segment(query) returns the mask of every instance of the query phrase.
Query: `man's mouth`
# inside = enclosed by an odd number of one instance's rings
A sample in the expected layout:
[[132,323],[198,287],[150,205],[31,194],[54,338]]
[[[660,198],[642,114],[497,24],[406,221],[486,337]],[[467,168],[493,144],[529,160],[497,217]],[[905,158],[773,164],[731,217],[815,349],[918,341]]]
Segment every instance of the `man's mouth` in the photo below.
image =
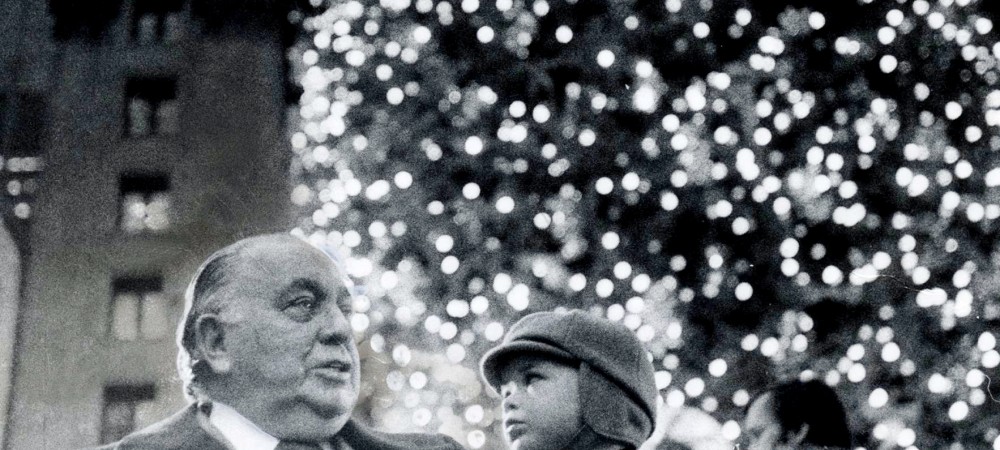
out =
[[330,360],[332,361],[325,362],[313,367],[310,371],[322,378],[338,382],[346,382],[350,380],[351,376],[351,364],[348,362],[336,360]]

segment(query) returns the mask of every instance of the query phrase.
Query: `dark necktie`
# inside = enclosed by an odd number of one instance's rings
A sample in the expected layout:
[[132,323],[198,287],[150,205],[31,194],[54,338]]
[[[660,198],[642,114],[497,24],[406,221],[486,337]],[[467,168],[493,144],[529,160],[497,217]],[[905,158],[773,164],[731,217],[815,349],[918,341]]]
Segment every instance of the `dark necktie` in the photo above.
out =
[[275,450],[321,450],[321,446],[315,443],[302,442],[288,441],[280,441],[278,445],[275,448]]

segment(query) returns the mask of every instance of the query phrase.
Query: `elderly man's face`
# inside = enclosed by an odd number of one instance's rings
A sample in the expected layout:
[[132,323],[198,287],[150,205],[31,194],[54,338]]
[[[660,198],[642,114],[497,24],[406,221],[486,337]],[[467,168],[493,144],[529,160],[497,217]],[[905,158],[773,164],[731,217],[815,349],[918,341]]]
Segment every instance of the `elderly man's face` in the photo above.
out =
[[358,397],[359,379],[359,358],[348,319],[351,306],[351,298],[330,259],[320,251],[293,238],[268,240],[244,248],[229,269],[218,295],[225,295],[228,307],[220,314],[225,330],[225,347],[231,361],[231,367],[223,385],[230,403],[242,403],[241,412],[252,420],[272,434],[303,437],[316,431],[307,424],[284,424],[267,429],[269,422],[282,421],[281,415],[293,422],[296,417],[319,418],[328,431],[336,432],[348,419]]

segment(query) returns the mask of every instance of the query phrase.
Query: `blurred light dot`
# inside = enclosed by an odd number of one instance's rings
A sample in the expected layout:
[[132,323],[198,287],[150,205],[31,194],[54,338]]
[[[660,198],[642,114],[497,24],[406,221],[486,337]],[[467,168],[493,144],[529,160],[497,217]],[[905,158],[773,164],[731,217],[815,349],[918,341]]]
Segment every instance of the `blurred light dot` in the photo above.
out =
[[558,42],[565,44],[571,41],[573,37],[573,33],[571,29],[567,26],[564,25],[557,28],[555,35]]
[[682,170],[676,170],[671,173],[670,179],[671,185],[676,188],[680,188],[686,185],[688,181],[688,176],[686,172]]
[[509,274],[501,273],[494,276],[493,286],[493,290],[498,293],[501,294],[508,292],[513,285],[513,281]]
[[458,363],[465,359],[466,353],[465,347],[458,343],[453,343],[447,347],[445,354],[449,361],[453,363]]
[[889,45],[894,41],[896,37],[896,32],[894,28],[888,27],[883,27],[878,30],[877,37],[880,43],[884,45]]
[[693,34],[698,38],[704,38],[708,36],[710,32],[710,27],[705,22],[699,22],[694,25],[693,30]]
[[408,172],[404,171],[399,171],[394,177],[394,182],[398,188],[403,189],[407,189],[412,185],[413,179],[412,175]]
[[721,359],[716,359],[711,362],[708,367],[709,372],[712,376],[717,377],[724,376],[728,369],[728,365],[725,360]]
[[510,306],[517,311],[523,311],[529,306],[530,300],[530,289],[525,285],[519,283],[513,287],[507,295],[507,301]]
[[539,213],[534,216],[533,221],[534,225],[539,229],[544,229],[548,228],[552,221],[550,216],[546,213]]
[[667,394],[666,402],[667,406],[673,408],[678,408],[684,405],[685,399],[684,393],[679,390],[673,390]]
[[686,383],[685,382],[684,390],[689,397],[697,397],[701,395],[704,391],[705,387],[705,382],[700,378],[693,378]]
[[425,44],[431,40],[432,34],[430,29],[424,26],[417,26],[413,31],[412,35],[415,41],[421,44]]
[[965,131],[965,137],[968,142],[973,143],[978,142],[982,138],[983,134],[982,129],[976,126],[968,126]]
[[977,369],[972,369],[967,373],[966,378],[966,384],[970,387],[975,388],[980,386],[985,380],[986,376],[981,370]]
[[409,378],[409,383],[412,388],[419,390],[426,386],[428,379],[425,373],[421,371],[416,371],[411,374]]
[[905,428],[899,432],[896,437],[896,443],[901,447],[908,447],[914,444],[916,440],[916,434],[911,428]]
[[1000,354],[995,350],[991,350],[984,353],[982,357],[981,362],[984,368],[991,369],[997,367],[1000,363]]
[[962,421],[967,417],[969,412],[969,408],[968,404],[964,401],[960,400],[952,404],[949,408],[948,412],[949,418],[953,421]]
[[479,197],[481,190],[480,186],[475,183],[467,183],[462,189],[462,193],[465,198],[469,200],[473,200]]
[[873,390],[869,396],[868,403],[873,408],[880,408],[886,405],[888,401],[889,397],[887,391],[882,388],[877,388]]
[[823,282],[829,285],[834,286],[839,285],[843,280],[843,275],[842,271],[838,268],[832,265],[825,268],[822,273],[822,278]]
[[550,110],[544,105],[540,104],[534,107],[532,111],[532,117],[536,122],[540,123],[544,123],[548,121],[551,116]]
[[611,50],[604,49],[599,52],[597,56],[597,61],[600,66],[604,68],[608,68],[614,63],[615,59],[615,55]]
[[939,373],[933,373],[928,379],[927,386],[929,391],[933,393],[942,394],[950,392],[953,387],[952,381]]
[[508,110],[512,117],[519,118],[523,116],[526,112],[527,108],[524,102],[520,101],[515,101],[509,106]]
[[764,146],[771,142],[772,136],[771,132],[766,128],[757,128],[753,134],[753,139],[756,144],[760,146]]
[[954,101],[951,101],[946,104],[945,108],[945,112],[946,116],[949,120],[954,120],[961,116],[963,112],[962,106],[958,103]]
[[604,234],[601,239],[601,243],[604,248],[608,250],[613,250],[618,247],[620,243],[620,239],[619,235],[615,232],[611,231]]
[[742,282],[736,286],[735,292],[736,298],[741,301],[745,301],[751,298],[753,294],[753,288],[748,282]]
[[480,295],[473,298],[470,302],[470,310],[475,314],[480,315],[487,311],[489,307],[489,301],[485,296]]
[[661,194],[660,203],[661,207],[665,210],[670,211],[675,209],[679,204],[679,198],[672,192],[666,192]]
[[614,284],[611,280],[607,279],[601,279],[596,283],[595,288],[595,293],[601,298],[607,298],[613,293],[614,289]]
[[453,274],[459,269],[460,263],[457,257],[453,256],[447,256],[442,260],[441,267],[441,271],[446,274]]
[[733,233],[738,236],[746,234],[750,229],[750,223],[745,217],[739,217],[734,220],[732,226]]
[[450,317],[461,318],[467,316],[469,312],[469,305],[467,301],[455,299],[450,301],[449,301],[446,307],[446,311]]
[[515,207],[515,203],[513,199],[509,196],[503,196],[498,199],[496,203],[496,207],[497,211],[503,214],[507,214],[513,211]]
[[866,370],[864,366],[859,363],[854,363],[850,368],[847,374],[848,380],[852,382],[857,383],[861,382],[866,376]]
[[889,342],[883,346],[881,353],[881,357],[884,361],[889,362],[894,362],[898,360],[901,355],[901,351],[898,345],[893,342]]
[[482,43],[489,43],[493,40],[495,36],[495,32],[491,27],[487,26],[481,26],[477,31],[476,35],[477,39]]
[[890,73],[894,71],[898,66],[898,62],[896,58],[892,55],[885,55],[880,59],[879,64],[880,70],[884,73]]
[[606,177],[600,177],[595,183],[595,188],[598,193],[604,195],[611,193],[614,187],[614,182],[610,178]]
[[483,143],[482,139],[477,136],[470,136],[465,143],[465,150],[468,154],[473,155],[477,155],[481,153],[483,149]]
[[619,261],[614,267],[613,272],[616,278],[620,279],[624,279],[629,277],[632,272],[632,268],[629,263],[624,261]]
[[657,390],[661,390],[669,386],[672,380],[672,376],[670,372],[664,371],[658,371],[654,373],[654,378]]
[[640,177],[634,172],[629,172],[623,177],[622,182],[622,187],[627,190],[632,191],[636,190],[639,188],[641,181]]
[[982,333],[979,337],[977,341],[977,348],[981,351],[985,352],[995,349],[997,341],[995,337],[992,333],[987,331]]
[[780,349],[780,343],[776,338],[772,337],[768,337],[761,343],[760,350],[761,354],[767,357],[772,357],[776,355]]
[[826,22],[826,18],[822,13],[818,12],[811,12],[808,19],[809,26],[815,30],[820,30],[825,26]]
[[436,249],[441,253],[445,253],[449,252],[453,248],[454,240],[450,235],[441,235],[436,239],[435,244]]
[[486,339],[492,342],[498,341],[502,338],[504,331],[503,325],[497,322],[492,322],[486,326],[484,330],[484,335]]
[[847,354],[848,358],[854,361],[858,361],[862,359],[865,353],[864,345],[858,344],[854,344],[848,349]]

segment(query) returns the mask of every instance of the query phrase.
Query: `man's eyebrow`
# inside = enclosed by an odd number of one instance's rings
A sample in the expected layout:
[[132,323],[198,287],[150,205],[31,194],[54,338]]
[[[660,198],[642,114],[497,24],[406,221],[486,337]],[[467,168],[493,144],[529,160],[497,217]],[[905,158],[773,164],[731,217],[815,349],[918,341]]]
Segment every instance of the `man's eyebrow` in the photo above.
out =
[[296,278],[288,284],[282,292],[284,294],[291,293],[289,292],[304,290],[309,291],[318,296],[323,295],[323,291],[319,283],[314,280],[307,278]]

